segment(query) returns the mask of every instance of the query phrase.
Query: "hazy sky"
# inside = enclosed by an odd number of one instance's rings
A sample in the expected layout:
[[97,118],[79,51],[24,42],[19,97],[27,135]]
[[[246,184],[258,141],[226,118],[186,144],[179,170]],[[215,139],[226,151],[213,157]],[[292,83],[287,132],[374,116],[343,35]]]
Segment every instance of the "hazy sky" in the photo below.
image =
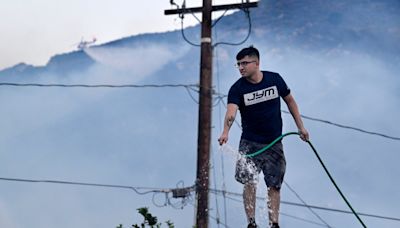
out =
[[[3,86],[0,90],[1,113],[0,118],[0,177],[68,181],[136,186],[169,188],[194,185],[196,172],[198,107],[196,92],[179,88],[144,88],[104,89],[41,87],[17,87]],[[343,44],[329,51],[308,51],[284,39],[279,42],[263,36],[272,30],[261,25],[245,45],[254,44],[261,52],[263,69],[279,72],[291,88],[302,114],[393,136],[399,137],[399,64],[390,65],[388,56],[371,55],[370,51],[384,46],[385,36],[380,36],[375,43],[360,44],[358,48],[348,49]],[[0,69],[21,62],[37,65],[44,65],[52,55],[76,50],[76,44],[83,37],[88,40],[95,36],[101,43],[145,32],[159,32],[180,28],[179,20],[174,16],[163,16],[163,10],[170,8],[169,0],[145,1],[139,5],[138,1],[86,1],[84,5],[75,0],[61,1],[36,0],[35,5],[25,0],[10,1],[1,5]],[[161,207],[165,201],[164,194],[139,195],[131,190],[62,185],[0,181],[0,227],[13,228],[84,227],[111,228],[121,223],[126,227],[141,220],[135,209],[146,205],[162,222],[170,218],[179,228],[192,227],[194,216],[193,198],[188,200],[189,205],[177,210],[170,206]],[[400,189],[399,142],[308,120],[304,120],[313,142],[331,173],[356,210],[360,212],[392,217],[399,216]],[[185,43],[162,41],[146,41],[137,40],[126,48],[107,46],[85,50],[98,64],[68,75],[48,74],[27,77],[29,82],[65,84],[149,84],[172,83],[195,84],[199,78],[198,50]],[[347,209],[308,146],[293,136],[284,140],[285,154],[288,163],[285,179],[308,204],[340,209]],[[235,153],[220,150],[217,140],[221,130],[225,106],[216,100],[213,114],[211,187],[236,192],[242,192],[242,186],[234,180]],[[215,52],[215,84],[220,94],[227,94],[229,87],[240,76],[234,66],[234,55],[239,47],[221,46]],[[226,210],[222,197],[210,194],[210,215],[214,217],[218,215],[232,227],[244,227],[246,221],[240,195],[227,200]],[[281,227],[309,228],[318,226],[289,217],[294,216],[320,223],[315,216],[304,208],[282,204]],[[360,227],[354,216],[318,210],[318,214],[334,227]],[[346,27],[356,30],[360,28],[357,20],[350,20],[348,16],[370,15],[372,19],[383,18],[386,12],[375,10],[373,1],[365,14],[350,10],[342,13]],[[398,221],[362,217],[369,227],[390,228],[399,226]],[[267,211],[265,201],[260,201],[256,216],[261,228],[267,226]],[[229,146],[236,150],[241,131],[236,125],[231,129]],[[295,131],[294,121],[289,115],[283,114],[284,132]],[[282,191],[282,201],[300,202],[286,186]],[[360,43],[350,32],[341,35],[340,43]],[[323,30],[310,30],[313,34],[326,33],[331,27],[325,25]],[[258,196],[265,196],[266,187],[261,181]],[[218,0],[214,4],[234,3],[239,0]],[[211,228],[223,227],[210,218]],[[198,1],[188,1],[189,6],[201,5]],[[372,26],[371,32],[380,32],[380,28]],[[233,32],[226,29],[221,34],[228,35]],[[180,200],[170,202],[180,207]]]
[[[57,1],[45,0],[38,0],[34,1],[24,0],[6,1],[2,0],[0,10],[1,19],[0,26],[1,35],[0,40],[0,69],[24,62],[35,65],[45,65],[50,57],[56,54],[67,52],[74,50],[81,39],[90,40],[95,36],[99,44],[132,35],[151,32],[161,32],[180,28],[180,19],[176,16],[164,16],[164,9],[171,9],[170,0],[147,1],[131,0],[117,0],[113,1],[99,0],[89,0],[85,1],[73,0],[61,0]],[[187,7],[201,6],[203,0],[187,0]],[[239,0],[214,0],[212,4],[225,4],[242,2]],[[185,25],[194,25],[196,21],[193,16],[186,16]],[[183,0],[176,0],[176,4],[181,4]]]

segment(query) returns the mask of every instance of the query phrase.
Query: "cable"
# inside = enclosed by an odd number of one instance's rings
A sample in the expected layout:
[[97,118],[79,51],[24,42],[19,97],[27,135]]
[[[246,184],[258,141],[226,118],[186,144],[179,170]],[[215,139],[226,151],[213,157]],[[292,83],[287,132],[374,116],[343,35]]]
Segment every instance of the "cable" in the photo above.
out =
[[[38,183],[62,184],[69,185],[89,186],[94,187],[114,188],[123,189],[128,189],[132,190],[138,194],[143,195],[151,193],[167,193],[171,192],[171,189],[166,189],[141,187],[137,187],[122,185],[101,184],[97,183],[77,182],[66,181],[52,180],[38,180],[30,179],[10,178],[0,177],[0,180],[7,181],[21,182]],[[138,190],[149,190],[142,192]]]
[[[157,207],[161,207],[170,206],[175,209],[183,209],[192,199],[190,192],[194,192],[194,186],[190,187],[186,187],[179,188],[177,184],[177,188],[168,188],[170,189],[162,188],[157,188],[137,187],[122,185],[101,184],[97,183],[77,182],[66,181],[52,180],[38,180],[30,179],[12,178],[8,178],[0,177],[0,180],[5,181],[23,182],[34,183],[43,183],[58,184],[73,185],[84,186],[113,188],[124,189],[129,189],[140,195],[144,195],[148,194],[153,193],[152,199],[152,203]],[[178,191],[183,191],[186,193],[183,195],[179,195],[172,198],[182,198],[181,202],[172,203],[169,193],[180,192]],[[163,204],[157,203],[155,199],[156,195],[161,193],[165,195],[165,199]],[[147,191],[138,191],[140,190],[149,190]],[[178,183],[184,183],[180,182]]]
[[[285,181],[284,182],[284,183],[293,194],[305,205],[307,205],[307,204],[293,188]],[[311,211],[312,215],[313,214],[324,224],[328,227],[331,228],[333,227],[331,226],[317,213],[310,207],[307,208]]]
[[295,216],[285,213],[281,211],[280,210],[279,214],[288,217],[298,220],[306,222],[311,224],[318,225],[320,226],[333,228],[333,227],[326,224],[323,224],[312,221],[307,219],[301,218],[297,216]]
[[2,82],[4,83],[0,83],[0,86],[5,86],[26,87],[58,87],[73,88],[77,87],[86,88],[156,88],[175,87],[194,88],[194,87],[198,89],[199,85],[195,84],[149,84],[145,85],[129,84],[118,85],[104,84],[91,84],[93,85],[87,84],[51,84],[29,83],[10,83]]
[[197,44],[190,41],[186,36],[184,30],[185,30],[183,24],[183,17],[181,17],[181,33],[184,40],[189,44],[196,47],[200,47],[201,45],[202,44]]
[[252,28],[252,24],[251,20],[250,13],[249,9],[245,8],[242,8],[243,12],[246,14],[248,21],[248,32],[245,38],[241,41],[236,43],[226,42],[217,42],[217,43],[213,45],[213,47],[217,47],[219,45],[224,45],[237,46],[241,45],[247,41],[251,34]]
[[212,23],[211,27],[213,27],[225,16],[228,11],[228,9],[226,9],[221,16]]
[[[363,133],[371,135],[378,136],[397,141],[400,141],[400,137],[397,137],[384,134],[376,132],[364,130],[363,129],[350,126],[336,123],[331,121],[321,119],[307,116],[303,115],[301,115],[302,118],[307,119],[313,121],[320,122],[334,126],[341,128],[353,130]],[[218,98],[222,99],[228,96],[223,94],[217,93],[214,94],[217,95]],[[290,112],[283,110],[280,111],[286,114],[290,114]],[[235,122],[240,129],[241,127],[241,125],[235,120]],[[223,103],[226,109],[227,107],[227,106],[225,102],[223,102]]]
[[[22,179],[20,178],[10,178],[0,177],[0,181],[24,182],[31,183],[42,183],[57,184],[76,185],[81,186],[104,187],[109,188],[128,189],[133,190],[140,195],[143,195],[153,193],[168,193],[172,191],[172,189],[159,188],[139,187],[120,185],[100,184],[96,183],[74,182],[69,181],[47,180]],[[306,205],[298,203],[291,202],[285,201],[281,201],[282,204],[301,207],[309,207],[315,209],[323,210],[328,211],[349,214],[353,212],[344,210],[324,207],[312,205]],[[357,214],[367,217],[371,217],[379,219],[390,220],[400,222],[400,218],[385,216],[366,213],[361,213],[361,212]],[[242,194],[218,189],[213,189],[209,188],[210,193],[218,194],[222,194],[235,196],[242,197]],[[257,197],[256,200],[266,200],[266,197]],[[137,190],[149,190],[145,192],[140,192]],[[194,186],[191,187],[194,189]]]
[[[302,221],[308,223],[321,226],[326,227],[326,225],[322,224],[309,220],[295,216],[287,214],[288,213],[284,213],[280,211],[279,210],[279,214],[282,215],[293,218],[294,219]],[[243,203],[243,200],[239,200],[231,197],[226,197],[229,199],[236,202],[240,202]],[[261,207],[260,207],[258,208],[265,209]]]
[[[219,71],[220,73],[220,68],[218,54],[218,48],[216,47],[213,49],[216,57],[215,59],[216,67],[215,71],[216,73],[217,86],[217,90],[220,91],[220,76]],[[226,190],[225,174],[224,159],[224,154],[220,152],[221,164],[222,184],[222,190]],[[218,107],[219,117],[219,131],[222,132],[223,125],[222,116],[221,118],[222,111],[221,107],[220,102],[223,102],[223,99],[219,99],[217,103]],[[224,221],[226,225],[227,226],[228,226],[227,217],[227,210],[226,197],[224,193],[223,195],[224,217]],[[216,39],[218,39],[218,33],[216,29],[215,34]]]
[[164,207],[168,205],[168,193],[165,193],[164,203],[160,204],[156,202],[155,198],[157,194],[158,193],[154,193],[152,197],[152,201],[153,205],[155,205],[157,207]]
[[[213,216],[209,214],[207,215],[218,223],[216,224],[221,224],[223,226],[227,228],[229,228],[229,226],[227,224],[217,220],[217,218],[213,217]],[[197,207],[195,204],[192,203],[188,203],[194,207],[195,210]]]
[[[369,131],[354,127],[344,125],[325,120],[307,116],[303,115],[301,115],[302,118],[314,121],[316,121],[332,125],[343,128],[355,130],[364,133],[384,137],[389,139],[398,140],[400,141],[400,137],[395,137],[387,135],[380,133]],[[282,110],[283,113],[290,114],[290,112]]]
[[226,224],[222,222],[217,218],[216,218],[209,214],[209,217],[213,219],[217,222],[218,226],[221,224],[223,226],[227,228],[228,228],[230,227]]
[[[214,182],[213,180],[214,187],[215,189],[217,184],[216,183],[217,181],[216,176],[216,172],[214,166],[214,156],[212,156],[211,161],[211,167],[210,167],[212,171]],[[215,197],[216,211],[216,219],[218,227],[220,227],[220,219],[219,206],[218,197]],[[211,151],[212,155],[215,155],[214,151],[212,149]]]
[[[181,34],[184,40],[189,44],[196,47],[200,47],[202,45],[193,42],[188,39],[185,34],[184,23],[184,16],[186,12],[191,13],[194,17],[200,24],[202,23],[196,15],[190,10],[186,9],[186,1],[183,1],[182,7],[183,11],[184,12],[178,16],[181,20]],[[226,45],[237,46],[242,44],[246,42],[250,36],[252,28],[251,18],[250,16],[250,12],[248,8],[241,8],[246,15],[248,20],[248,32],[245,38],[241,41],[236,43],[226,42],[218,42],[211,47],[215,47],[219,45]],[[229,9],[225,10],[223,14],[212,23],[211,27],[213,27],[225,16],[228,11],[228,10]],[[175,3],[173,2],[169,2],[173,5],[177,6],[179,10],[179,6]]]
[[[358,220],[363,227],[366,228],[366,226],[364,223],[355,211],[352,206],[346,198],[339,187],[338,186],[328,170],[310,140],[305,141],[307,142],[313,151],[329,178],[332,183],[347,205],[351,210]],[[277,138],[272,142],[263,148],[253,153],[242,155],[245,157],[253,157],[262,153],[266,150],[285,137],[289,135],[300,135],[299,133],[295,132],[289,132],[282,135]]]
[[187,89],[188,94],[193,101],[197,104],[199,104],[199,100],[198,102],[195,97],[192,95],[191,90],[196,92],[199,93],[199,91],[194,89],[195,88],[186,87],[186,91]]
[[[345,210],[325,207],[312,205],[307,204],[307,205],[299,203],[297,203],[286,201],[281,201],[281,204],[300,207],[307,207],[315,209],[328,211],[333,212],[348,214],[353,214],[353,212]],[[395,221],[400,222],[400,218],[385,216],[372,214],[359,212],[357,213],[362,216],[375,218],[380,219]],[[242,197],[244,196],[240,193],[237,193],[228,191],[224,191],[219,189],[210,189],[210,192],[216,194],[223,194],[235,196],[243,198]],[[261,197],[259,196],[255,199],[265,201],[266,199],[265,197]]]
[[[186,1],[183,1],[182,5],[183,13],[181,13],[177,16],[181,19],[181,34],[184,40],[189,44],[193,46],[199,47],[201,46],[200,44],[196,44],[190,41],[186,36],[184,31],[184,27],[183,23],[184,19],[184,15],[186,11],[189,12],[193,13],[192,14],[200,24],[202,22],[196,17],[194,13],[186,9]],[[170,4],[176,6],[178,10],[179,9],[179,5],[177,4],[172,0],[170,2]]]
[[[353,214],[351,213],[353,212],[344,210],[324,207],[312,205],[306,204],[308,205],[291,202],[285,201],[281,201],[282,204],[290,205],[292,206],[305,207],[322,210],[334,212],[349,214]],[[400,222],[400,218],[391,217],[371,214],[358,212],[359,215],[367,217],[371,217],[380,219],[396,221]]]

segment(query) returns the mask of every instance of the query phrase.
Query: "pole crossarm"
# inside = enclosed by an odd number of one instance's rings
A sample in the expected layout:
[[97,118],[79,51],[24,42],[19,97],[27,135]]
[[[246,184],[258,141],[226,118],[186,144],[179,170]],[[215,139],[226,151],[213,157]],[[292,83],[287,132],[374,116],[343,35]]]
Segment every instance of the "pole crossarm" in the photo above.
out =
[[[249,8],[259,7],[258,6],[258,2],[247,2],[243,3],[233,4],[222,5],[218,5],[212,6],[212,11],[219,11],[236,9]],[[185,8],[175,9],[165,10],[164,13],[166,15],[182,14],[191,13],[200,13],[203,11],[203,7],[194,7],[192,8]]]

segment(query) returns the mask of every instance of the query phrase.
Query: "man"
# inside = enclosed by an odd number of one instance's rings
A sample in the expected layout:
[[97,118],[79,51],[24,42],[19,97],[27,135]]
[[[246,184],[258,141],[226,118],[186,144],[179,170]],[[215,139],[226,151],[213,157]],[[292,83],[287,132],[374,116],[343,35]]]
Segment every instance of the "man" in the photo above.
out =
[[[282,122],[280,104],[280,96],[285,101],[298,129],[301,139],[305,141],[309,140],[309,135],[303,124],[297,105],[288,87],[282,77],[276,73],[265,71],[260,71],[260,60],[259,51],[252,46],[241,50],[236,56],[237,66],[242,77],[233,84],[229,91],[227,109],[224,124],[224,129],[218,141],[220,145],[227,143],[229,131],[236,117],[237,110],[240,110],[242,122],[242,133],[239,148],[240,154],[250,154],[255,152],[266,146],[282,134]],[[249,223],[248,228],[257,227],[255,220],[256,193],[256,189],[258,178],[258,173],[262,170],[264,175],[264,179],[268,188],[268,202],[270,226],[274,228],[279,228],[280,189],[282,184],[286,168],[286,163],[283,151],[282,143],[278,142],[268,150],[254,157],[244,157],[237,161],[235,179],[244,185],[243,195],[245,212]]]

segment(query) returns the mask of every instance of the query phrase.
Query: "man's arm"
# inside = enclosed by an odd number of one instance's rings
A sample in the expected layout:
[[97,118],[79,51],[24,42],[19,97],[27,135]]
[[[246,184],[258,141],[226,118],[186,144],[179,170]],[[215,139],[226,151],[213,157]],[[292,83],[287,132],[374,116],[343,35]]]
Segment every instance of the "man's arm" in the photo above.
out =
[[224,122],[224,128],[222,133],[218,140],[220,145],[221,145],[227,142],[228,140],[229,131],[231,127],[234,122],[238,108],[239,107],[235,104],[230,103],[227,105],[227,109]]
[[307,130],[306,130],[302,121],[298,107],[296,102],[294,98],[291,94],[288,95],[283,98],[283,99],[287,105],[290,112],[295,122],[299,132],[302,140],[307,141],[309,140],[309,134]]

